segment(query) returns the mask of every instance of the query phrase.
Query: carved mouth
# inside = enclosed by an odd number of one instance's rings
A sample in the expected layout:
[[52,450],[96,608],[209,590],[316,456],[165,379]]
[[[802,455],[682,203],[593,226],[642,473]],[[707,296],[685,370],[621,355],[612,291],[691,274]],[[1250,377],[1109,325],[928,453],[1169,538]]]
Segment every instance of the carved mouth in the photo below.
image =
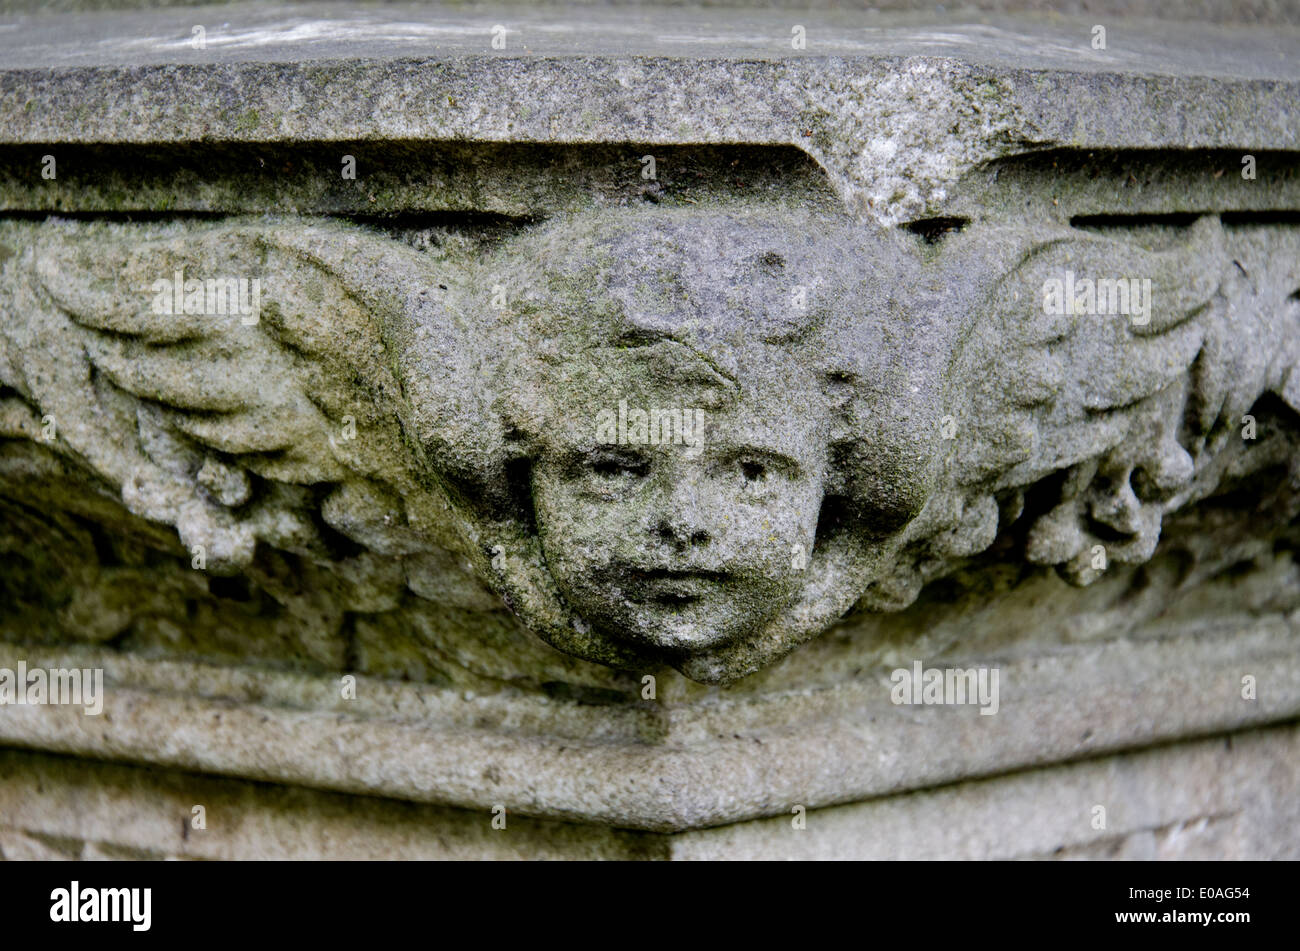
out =
[[725,581],[730,577],[727,573],[718,571],[701,569],[660,569],[636,570],[631,572],[632,576],[638,580],[680,579],[684,578],[701,579],[712,581]]
[[701,596],[675,592],[665,592],[654,596],[650,600],[654,603],[663,607],[674,608],[685,607],[700,600]]
[[673,569],[660,568],[629,571],[633,602],[648,603],[667,608],[680,608],[689,606],[717,592],[719,586],[728,581],[730,576],[724,572],[700,569]]

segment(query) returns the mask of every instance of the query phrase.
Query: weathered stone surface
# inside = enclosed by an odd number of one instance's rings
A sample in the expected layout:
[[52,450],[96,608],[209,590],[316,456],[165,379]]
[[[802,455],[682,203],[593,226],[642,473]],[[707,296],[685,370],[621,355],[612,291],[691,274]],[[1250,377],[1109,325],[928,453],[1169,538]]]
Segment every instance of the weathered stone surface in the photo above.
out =
[[[506,812],[504,828],[493,828],[493,812],[448,809],[15,752],[0,753],[0,857],[7,859],[358,859],[362,860],[554,858],[660,860],[743,859],[864,859],[1113,858],[1148,859],[1295,858],[1294,843],[1277,834],[1296,823],[1300,789],[1296,728],[1250,732],[856,804],[785,816],[678,834],[638,833],[592,825],[532,820]],[[194,828],[195,806],[203,806],[203,828]]]
[[[1268,28],[1115,20],[1105,50],[1090,47],[1090,21],[1004,13],[954,24],[922,15],[799,14],[808,45],[791,50],[792,13],[706,10],[646,11],[508,9],[385,7],[228,7],[17,18],[0,43],[0,667],[102,667],[109,683],[102,718],[58,705],[0,707],[0,743],[408,801],[391,822],[460,823],[449,810],[506,807],[535,831],[500,854],[631,854],[668,834],[740,822],[757,824],[673,838],[673,854],[886,854],[869,831],[893,806],[872,798],[1300,717],[1300,582],[1295,561],[1300,493],[1300,33],[1265,10]],[[1052,826],[1063,806],[1031,781],[958,786],[962,804],[1018,796],[1047,810],[1018,845],[930,840],[915,855],[1178,855],[1227,841],[1208,825],[1182,846],[1156,830],[1217,811],[1143,812],[1105,843]],[[993,704],[899,704],[894,677],[914,666],[999,673]],[[12,825],[5,854],[44,855],[71,839],[175,855],[175,845],[59,831],[34,819]],[[841,831],[779,845],[769,835],[798,804]],[[1295,836],[1270,839],[1268,805],[1234,854],[1295,854]],[[470,832],[447,855],[500,849]],[[191,25],[207,23],[205,49],[190,48]],[[288,791],[327,810],[332,794]]]
[[1294,859],[1296,845],[1277,834],[1297,820],[1297,751],[1294,726],[1186,744],[895,797],[808,814],[806,828],[795,830],[790,819],[770,819],[675,837],[674,859],[975,859],[998,858],[1069,859],[1087,858],[1162,859]]
[[[298,592],[297,655],[331,668],[344,662],[338,631],[348,613],[405,616],[404,597],[441,600],[427,568],[461,559],[549,644],[575,656],[627,670],[669,664],[702,683],[731,683],[773,662],[851,610],[898,610],[1019,524],[1026,557],[1084,585],[1113,564],[1142,564],[1154,554],[1165,516],[1263,472],[1295,476],[1294,405],[1300,405],[1300,238],[1286,225],[1229,230],[1212,214],[1177,233],[1131,241],[1071,228],[985,225],[946,239],[942,255],[903,235],[783,203],[730,202],[715,207],[612,209],[560,217],[496,245],[435,258],[353,226],[264,222],[207,226],[17,222],[4,228],[5,368],[13,435],[33,439],[36,458],[89,469],[138,519],[173,524],[193,564],[219,576],[276,573],[268,549],[304,560],[332,578]],[[130,613],[109,613],[80,637],[103,641],[130,626]],[[1272,503],[1287,522],[1299,503],[1285,493]],[[1075,298],[1075,279],[1097,297]]]
[[[863,13],[588,9],[577,22],[547,8],[509,7],[481,11],[389,5],[365,12],[306,7],[208,8],[21,19],[1,37],[0,126],[12,143],[370,143],[366,159],[413,140],[497,142],[795,144],[823,165],[831,183],[853,211],[892,223],[941,211],[956,179],[991,159],[1044,148],[1294,150],[1297,146],[1298,60],[1293,29],[1211,29],[1200,23],[1124,21],[1113,25],[1107,50],[1091,49],[1092,19],[987,16],[959,22],[912,12],[864,23]],[[407,190],[364,189],[377,211],[408,210]],[[809,46],[792,50],[792,25],[804,26]],[[181,208],[196,202],[191,188],[175,188],[173,198]],[[198,20],[207,22],[204,50],[191,48]],[[496,25],[505,27],[505,49],[491,46]],[[269,167],[285,169],[284,152]]]

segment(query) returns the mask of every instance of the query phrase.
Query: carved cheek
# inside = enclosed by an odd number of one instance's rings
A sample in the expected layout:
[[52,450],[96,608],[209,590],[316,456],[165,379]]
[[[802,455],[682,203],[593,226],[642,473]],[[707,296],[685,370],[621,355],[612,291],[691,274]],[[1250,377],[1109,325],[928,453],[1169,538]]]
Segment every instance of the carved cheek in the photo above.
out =
[[563,574],[578,575],[606,567],[612,562],[627,558],[645,545],[643,527],[648,517],[645,513],[653,509],[644,490],[605,498],[597,498],[581,487],[570,482],[542,478],[535,483],[534,494],[535,509],[543,547],[553,570]]
[[721,517],[719,547],[728,553],[762,569],[763,574],[785,576],[790,566],[792,551],[812,552],[822,495],[819,482],[815,485],[791,484],[786,482],[770,497],[759,503],[750,502],[732,505]]

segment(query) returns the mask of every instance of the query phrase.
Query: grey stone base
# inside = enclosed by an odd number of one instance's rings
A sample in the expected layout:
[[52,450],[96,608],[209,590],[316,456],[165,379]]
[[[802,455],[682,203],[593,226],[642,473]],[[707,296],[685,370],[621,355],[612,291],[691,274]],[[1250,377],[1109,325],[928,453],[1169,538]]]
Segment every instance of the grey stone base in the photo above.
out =
[[[1291,724],[964,783],[807,813],[801,830],[792,818],[771,818],[669,835],[507,816],[504,829],[494,829],[491,813],[437,807],[16,751],[0,752],[0,849],[6,859],[770,859],[994,859],[999,858],[1300,859],[1300,726]],[[192,829],[195,805],[204,806],[206,829]]]

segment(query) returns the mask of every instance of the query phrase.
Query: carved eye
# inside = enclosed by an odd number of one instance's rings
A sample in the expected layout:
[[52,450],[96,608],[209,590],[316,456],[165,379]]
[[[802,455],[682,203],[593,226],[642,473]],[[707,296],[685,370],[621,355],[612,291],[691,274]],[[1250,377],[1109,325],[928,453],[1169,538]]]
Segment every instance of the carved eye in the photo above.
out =
[[592,465],[592,471],[598,475],[607,478],[613,478],[627,474],[631,474],[631,467],[613,460],[600,460]]
[[721,455],[711,470],[713,477],[727,480],[746,492],[759,497],[766,496],[783,480],[798,478],[799,468],[797,463],[781,455],[763,450],[741,450]]
[[588,466],[589,471],[601,481],[608,482],[615,482],[640,478],[646,474],[648,467],[644,460],[619,456],[600,456],[591,461]]

